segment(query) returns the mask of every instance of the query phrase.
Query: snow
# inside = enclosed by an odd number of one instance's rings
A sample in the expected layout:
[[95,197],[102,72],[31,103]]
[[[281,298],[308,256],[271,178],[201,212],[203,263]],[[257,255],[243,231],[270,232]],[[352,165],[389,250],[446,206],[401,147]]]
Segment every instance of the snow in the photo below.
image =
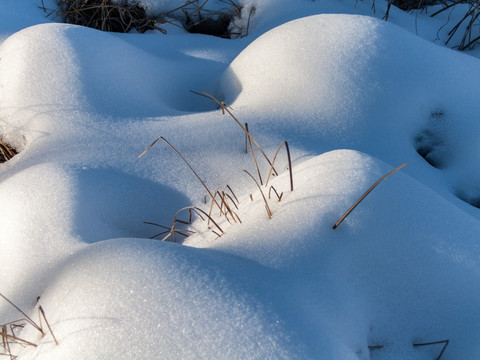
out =
[[[243,0],[242,16],[235,20],[244,30],[252,7],[248,36],[230,40],[183,32],[114,34],[52,21],[36,0],[3,1],[0,8],[0,138],[19,149],[19,154],[0,166],[0,247],[0,291],[35,321],[40,304],[58,342],[29,326],[15,333],[38,347],[11,344],[11,352],[20,359],[342,359],[437,359],[444,343],[419,347],[412,344],[450,340],[441,359],[476,359],[479,352],[480,304],[480,213],[477,207],[480,197],[478,102],[475,89],[480,80],[480,64],[475,52],[461,53],[444,46],[445,32],[435,33],[446,18],[430,18],[426,12],[406,13],[392,7],[388,23],[381,19],[388,3],[377,0],[375,13],[368,2],[325,1]],[[196,232],[186,239],[178,233],[162,243],[162,228],[144,221],[170,227],[175,218],[187,221],[189,205],[209,212],[207,190],[173,149],[161,139],[139,159],[139,155],[161,135],[187,160],[208,188],[226,192],[235,215],[220,216],[214,207],[210,227],[197,215],[191,225],[176,223],[177,228]],[[248,124],[251,134],[271,159],[282,141],[287,140],[292,156],[293,188],[292,192],[285,147],[281,147],[275,166],[277,172],[261,190],[244,169],[259,181],[250,151],[245,154],[245,133],[235,121]],[[404,162],[409,165],[382,181],[334,231],[331,227],[373,183]],[[6,301],[0,301],[0,325],[24,317]],[[264,184],[270,167],[254,147]],[[215,100],[196,94],[203,90],[230,105],[224,115]],[[173,6],[176,2],[142,1],[151,8]],[[282,196],[279,202],[270,185]],[[263,196],[273,214],[270,219]]]

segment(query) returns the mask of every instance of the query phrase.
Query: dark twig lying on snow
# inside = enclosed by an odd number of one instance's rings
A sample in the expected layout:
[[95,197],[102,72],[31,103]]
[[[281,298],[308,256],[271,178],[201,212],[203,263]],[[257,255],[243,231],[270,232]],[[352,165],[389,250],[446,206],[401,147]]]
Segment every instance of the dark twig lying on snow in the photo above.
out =
[[436,342],[418,343],[414,343],[413,346],[416,347],[428,346],[440,344],[444,344],[438,356],[435,360],[440,360],[449,343],[449,342],[448,338],[447,340],[435,341]]
[[[444,353],[449,343],[449,342],[448,338],[447,340],[436,341],[432,342],[422,343],[412,343],[413,347],[419,347],[436,345],[440,344],[444,344],[439,354],[435,359],[436,360],[440,360]],[[382,345],[377,345],[373,346],[368,346],[369,351],[382,349],[385,347]]]

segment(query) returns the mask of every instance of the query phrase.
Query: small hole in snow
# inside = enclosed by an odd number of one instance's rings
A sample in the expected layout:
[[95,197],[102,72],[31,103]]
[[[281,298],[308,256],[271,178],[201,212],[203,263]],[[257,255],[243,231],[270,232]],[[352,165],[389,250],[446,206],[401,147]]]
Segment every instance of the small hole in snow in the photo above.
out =
[[446,130],[445,115],[443,111],[436,111],[431,113],[428,123],[427,128],[425,129],[414,138],[414,145],[417,152],[432,166],[439,169],[447,167],[448,147],[444,139]]

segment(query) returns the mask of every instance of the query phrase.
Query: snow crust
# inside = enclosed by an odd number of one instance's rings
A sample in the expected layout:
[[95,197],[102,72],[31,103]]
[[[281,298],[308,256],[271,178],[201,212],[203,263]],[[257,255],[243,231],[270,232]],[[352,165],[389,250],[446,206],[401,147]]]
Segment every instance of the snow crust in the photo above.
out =
[[[390,22],[380,20],[387,3],[377,1],[377,14],[371,12],[369,3],[286,1],[244,1],[240,26],[254,5],[249,35],[235,41],[190,34],[109,34],[81,27],[49,22],[34,0],[0,3],[0,19],[17,18],[0,23],[0,136],[21,152],[0,167],[0,245],[0,291],[34,319],[41,304],[60,344],[56,346],[50,333],[44,337],[28,326],[19,335],[39,345],[35,347],[11,346],[18,359],[342,359],[437,359],[443,344],[415,348],[413,344],[450,340],[441,359],[476,359],[480,350],[479,210],[474,206],[480,197],[478,101],[475,90],[480,79],[479,59],[432,43],[437,20],[417,13],[421,37],[414,35],[414,15],[392,9]],[[178,244],[149,239],[165,229],[142,222],[171,226],[175,213],[186,206],[196,206],[208,212],[205,189],[174,151],[160,140],[139,160],[139,155],[160,135],[179,151],[211,189],[228,183],[238,198],[237,222],[213,215],[218,227],[209,227],[197,216],[187,229],[196,233],[185,239],[177,234]],[[270,184],[282,195],[281,202],[273,195],[267,201],[273,214],[270,220],[259,188],[243,170],[256,174],[251,154],[245,152],[245,134],[230,116],[224,115],[215,102],[190,91],[206,91],[226,103],[241,124],[247,122],[252,135],[271,158],[282,141],[287,140],[293,157],[293,192],[283,147],[275,166],[278,172],[262,190],[267,199]],[[402,163],[410,164],[379,184],[334,231],[331,227],[374,182]],[[0,300],[0,325],[22,317],[9,303]],[[256,151],[264,182],[270,168]],[[171,6],[173,2],[150,1],[149,7]],[[177,217],[185,221],[189,212],[184,210]]]

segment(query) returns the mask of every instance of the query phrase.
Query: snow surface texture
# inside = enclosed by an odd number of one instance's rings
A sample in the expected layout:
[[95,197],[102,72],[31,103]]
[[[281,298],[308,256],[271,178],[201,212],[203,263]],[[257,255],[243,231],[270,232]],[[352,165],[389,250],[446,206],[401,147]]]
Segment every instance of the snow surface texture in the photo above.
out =
[[[419,13],[417,21],[423,39],[413,34],[414,16],[392,9],[389,23],[368,16],[371,4],[360,3],[264,0],[244,2],[244,11],[255,4],[249,35],[234,41],[193,34],[110,34],[75,26],[48,22],[34,0],[11,1],[8,21],[0,22],[0,132],[4,140],[21,150],[11,161],[0,165],[1,236],[0,291],[36,320],[37,296],[60,344],[56,346],[50,333],[42,338],[31,326],[18,335],[39,345],[35,348],[12,345],[12,352],[22,359],[360,359],[436,359],[444,344],[414,348],[412,344],[450,340],[442,359],[477,359],[480,352],[479,210],[480,186],[478,104],[475,91],[480,80],[480,60],[431,43],[435,20]],[[202,203],[206,191],[179,157],[161,140],[144,157],[137,158],[159,135],[169,140],[191,164],[210,188],[229,183],[239,200],[238,215],[243,223],[232,224],[215,215],[215,220],[224,233],[219,239],[198,216],[189,229],[197,232],[180,244],[147,239],[163,230],[144,221],[170,226],[177,211],[190,204],[208,210]],[[294,192],[290,191],[287,163],[282,149],[276,167],[280,174],[269,181],[283,195],[281,203],[271,198],[272,219],[267,215],[261,193],[243,169],[256,174],[251,155],[245,153],[245,133],[210,100],[189,92],[205,90],[232,105],[234,116],[248,124],[251,132],[271,158],[280,142],[288,139],[293,159]],[[378,179],[405,161],[410,164],[384,181],[333,231],[332,226],[356,199]],[[10,304],[0,301],[0,324],[23,317]],[[269,165],[258,157],[265,181]],[[376,2],[379,18],[387,3]]]

